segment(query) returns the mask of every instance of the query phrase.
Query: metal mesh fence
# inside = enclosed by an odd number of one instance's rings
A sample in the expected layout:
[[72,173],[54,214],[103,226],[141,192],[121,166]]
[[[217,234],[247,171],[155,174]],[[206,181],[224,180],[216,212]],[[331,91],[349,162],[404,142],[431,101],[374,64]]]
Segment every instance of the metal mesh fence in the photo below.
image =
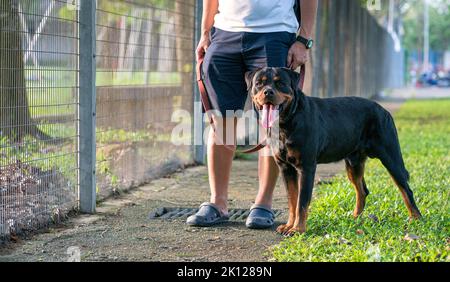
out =
[[365,4],[366,1],[346,0],[335,1],[331,0],[319,0],[319,6],[315,34],[316,44],[311,55],[310,61],[307,65],[307,76],[305,88],[305,92],[314,96],[323,97],[346,96],[360,96],[368,98],[373,97],[386,88],[403,86],[403,80],[404,66],[403,62],[404,54],[402,50],[396,50],[392,37],[370,14]]
[[193,102],[193,63],[194,17],[195,1],[133,1],[99,0],[97,10],[97,184],[100,196],[106,196],[143,183],[150,179],[164,174],[192,161],[192,146],[174,146],[171,141],[171,134],[175,124],[172,120],[173,113],[178,110],[192,112]]
[[77,196],[77,133],[78,65],[78,36],[76,12],[67,9],[66,1],[3,0],[0,3],[0,182],[0,237],[45,226],[52,221],[59,221],[71,207],[76,206]]
[[[0,237],[45,226],[52,221],[58,221],[71,208],[78,206],[80,161],[87,156],[79,156],[79,72],[79,33],[83,23],[79,22],[80,6],[72,5],[78,1],[37,0],[3,0],[0,6],[0,138]],[[193,162],[192,147],[188,141],[184,146],[174,145],[171,141],[172,130],[178,122],[171,119],[174,112],[181,110],[191,113],[193,109],[193,73],[195,1],[134,1],[100,0],[97,7],[97,115],[91,117],[97,120],[97,193],[102,197],[140,184]]]

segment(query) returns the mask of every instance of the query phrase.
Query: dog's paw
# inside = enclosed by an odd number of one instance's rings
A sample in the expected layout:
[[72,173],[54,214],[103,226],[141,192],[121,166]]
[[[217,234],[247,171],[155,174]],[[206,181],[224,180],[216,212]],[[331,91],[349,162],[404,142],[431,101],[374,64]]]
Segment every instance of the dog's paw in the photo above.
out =
[[353,212],[353,216],[355,219],[361,216],[361,215],[363,211],[361,210],[355,209]]
[[418,220],[419,220],[423,217],[422,216],[419,212],[418,212],[411,214],[409,217],[409,221],[412,222]]
[[278,227],[276,230],[277,233],[284,235],[285,232],[291,229],[293,225],[284,224],[279,226]]
[[302,234],[306,232],[306,228],[305,228],[298,226],[296,227],[292,227],[284,232],[283,235],[287,237],[291,237],[297,234]]

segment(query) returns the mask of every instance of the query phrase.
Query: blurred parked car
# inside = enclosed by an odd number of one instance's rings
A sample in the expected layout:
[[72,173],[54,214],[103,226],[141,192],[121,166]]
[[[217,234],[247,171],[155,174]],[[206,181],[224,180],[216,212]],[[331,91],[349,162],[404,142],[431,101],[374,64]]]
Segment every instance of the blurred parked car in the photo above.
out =
[[419,77],[416,83],[417,87],[428,87],[432,86],[445,87],[450,87],[450,73],[442,73],[439,75],[435,72],[429,72],[427,73],[422,73]]
[[437,86],[440,87],[450,87],[450,72],[447,72],[447,74],[439,77],[437,81]]

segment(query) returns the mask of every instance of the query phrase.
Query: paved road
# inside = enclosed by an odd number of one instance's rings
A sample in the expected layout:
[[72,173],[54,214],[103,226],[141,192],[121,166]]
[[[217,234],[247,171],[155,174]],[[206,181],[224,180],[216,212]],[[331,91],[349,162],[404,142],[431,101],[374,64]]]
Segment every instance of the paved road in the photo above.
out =
[[385,98],[392,99],[429,99],[446,98],[450,98],[450,88],[428,87],[430,88],[411,88],[395,89],[387,93]]

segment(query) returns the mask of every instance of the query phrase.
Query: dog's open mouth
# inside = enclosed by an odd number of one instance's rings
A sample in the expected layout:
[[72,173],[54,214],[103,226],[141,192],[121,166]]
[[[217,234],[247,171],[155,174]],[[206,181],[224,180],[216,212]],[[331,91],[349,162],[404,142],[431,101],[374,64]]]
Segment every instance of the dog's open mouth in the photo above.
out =
[[266,103],[262,108],[261,117],[261,123],[263,127],[263,128],[267,129],[272,128],[279,116],[279,105],[274,105],[270,103]]

